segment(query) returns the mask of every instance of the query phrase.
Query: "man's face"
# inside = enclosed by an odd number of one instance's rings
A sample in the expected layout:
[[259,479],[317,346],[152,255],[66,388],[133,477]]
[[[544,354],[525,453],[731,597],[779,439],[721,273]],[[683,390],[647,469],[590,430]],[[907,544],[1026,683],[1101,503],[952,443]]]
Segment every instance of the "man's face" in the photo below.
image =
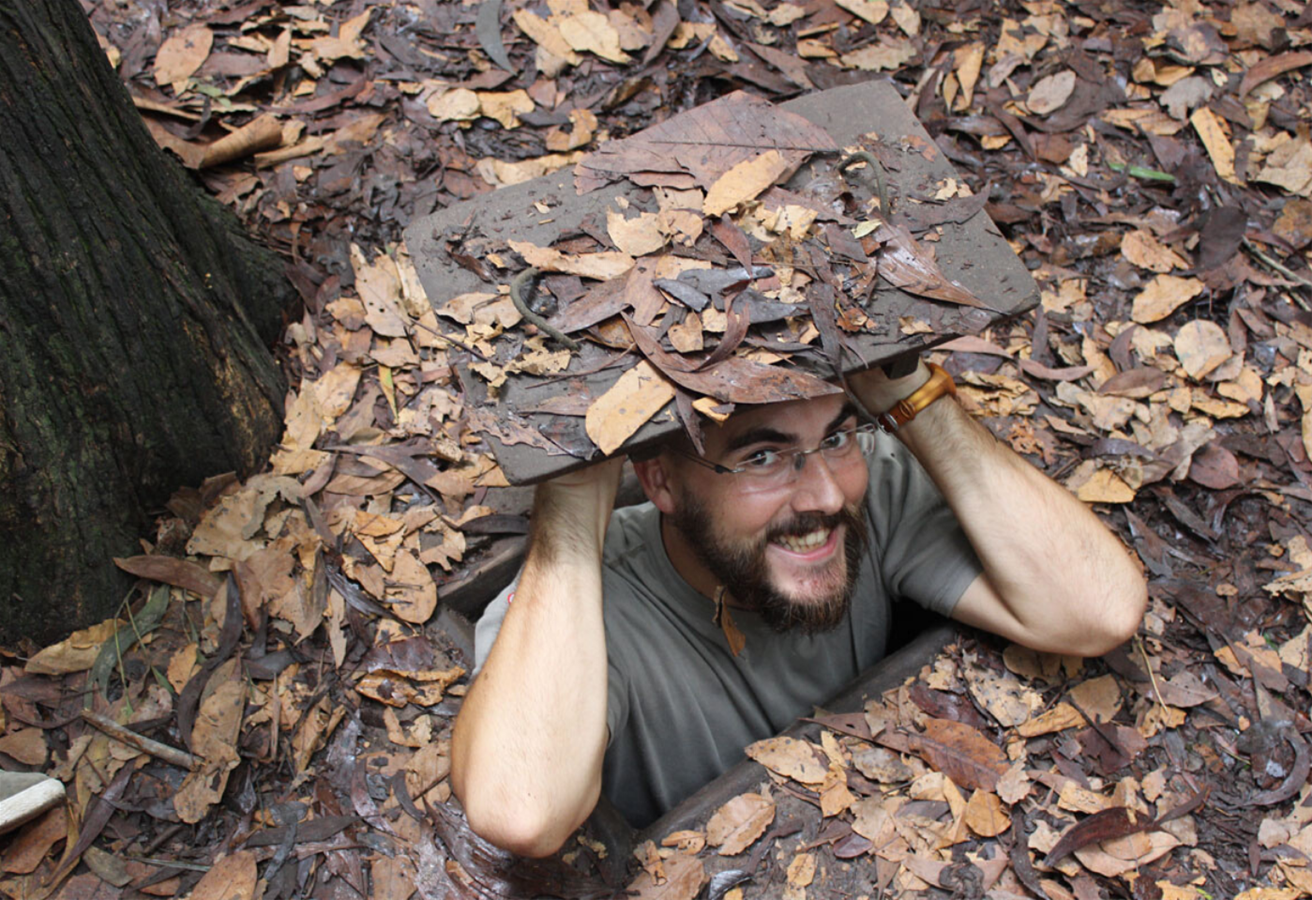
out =
[[[763,485],[749,474],[719,474],[691,463],[681,466],[673,490],[676,503],[670,521],[700,562],[740,604],[755,610],[776,630],[798,629],[810,633],[837,626],[846,613],[866,536],[863,502],[869,478],[863,455],[858,451],[837,455],[809,454],[800,470],[792,466],[785,483]],[[858,424],[841,395],[758,408],[736,415],[706,436],[706,458],[729,468],[741,466],[764,452],[816,449],[826,437]]]

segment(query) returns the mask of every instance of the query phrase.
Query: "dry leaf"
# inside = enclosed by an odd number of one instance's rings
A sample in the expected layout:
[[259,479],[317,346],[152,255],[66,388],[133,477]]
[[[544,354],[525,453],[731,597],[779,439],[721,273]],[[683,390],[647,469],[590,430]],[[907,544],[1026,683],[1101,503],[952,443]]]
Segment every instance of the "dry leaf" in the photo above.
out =
[[889,14],[889,4],[883,0],[836,0],[836,5],[865,21],[873,25],[878,25]]
[[1182,325],[1174,341],[1175,353],[1187,375],[1198,381],[1228,360],[1233,354],[1229,341],[1223,329],[1215,323],[1208,320],[1195,320]]
[[1229,183],[1242,184],[1236,177],[1235,166],[1235,152],[1228,135],[1219,118],[1208,107],[1199,107],[1189,118],[1208,154],[1218,176]]
[[42,767],[46,761],[48,749],[43,730],[34,726],[11,731],[0,738],[0,752],[27,766]]
[[729,856],[741,853],[762,835],[775,817],[775,804],[769,797],[756,793],[744,793],[732,799],[719,808],[707,823],[706,834],[706,843],[719,848],[719,856]]
[[828,768],[817,759],[814,746],[806,741],[784,736],[780,736],[752,743],[745,750],[746,755],[772,771],[805,784],[819,784],[823,782]]
[[518,8],[513,14],[514,21],[528,37],[553,56],[563,60],[569,65],[578,65],[581,59],[555,25],[535,14]]
[[1159,321],[1168,317],[1178,308],[1203,292],[1205,284],[1197,278],[1161,274],[1152,279],[1144,290],[1134,298],[1131,316],[1136,323],[1147,324]]
[[663,862],[666,878],[661,884],[648,872],[644,871],[629,885],[628,896],[633,900],[694,900],[699,894],[706,876],[704,863],[695,856],[680,853]]
[[410,550],[402,550],[396,554],[394,564],[385,594],[392,612],[401,620],[415,624],[425,624],[431,617],[437,605],[437,588],[427,567]]
[[216,861],[191,891],[190,900],[253,900],[257,882],[257,862],[254,852],[249,850],[239,850]]
[[810,885],[814,879],[816,872],[817,864],[815,855],[811,853],[798,853],[790,862],[786,871],[786,877],[789,885],[799,888],[804,888]]
[[109,619],[89,628],[77,631],[64,640],[43,649],[29,659],[23,671],[29,675],[62,675],[89,669],[95,661],[104,642],[112,637],[125,622]]
[[911,740],[912,748],[932,766],[952,780],[955,785],[971,789],[995,790],[999,777],[1009,769],[1009,763],[1003,751],[977,730],[965,724],[938,718],[928,718],[925,723],[925,732],[921,735],[914,735]]
[[998,797],[989,791],[976,790],[968,800],[964,814],[964,819],[967,825],[973,832],[981,837],[995,837],[1010,828],[1011,822]]
[[1009,673],[998,674],[986,669],[968,655],[963,666],[963,673],[971,694],[979,704],[983,707],[1004,727],[1018,726],[1028,720],[1033,709],[1041,704],[1041,699]]
[[1078,466],[1066,482],[1066,487],[1075,493],[1080,500],[1087,503],[1130,503],[1135,497],[1135,491],[1111,469],[1102,467],[1094,460],[1086,460]]
[[844,67],[868,71],[897,70],[917,53],[916,48],[910,41],[881,35],[878,41],[851,52],[841,55],[840,61]]
[[1027,106],[1034,115],[1047,115],[1058,110],[1067,103],[1073,92],[1076,84],[1076,74],[1067,68],[1059,72],[1042,78],[1032,87],[1027,99]]
[[589,406],[585,422],[587,434],[605,455],[610,455],[675,397],[675,386],[660,375],[649,362],[642,360],[622,375],[610,389]]
[[1189,262],[1173,250],[1160,242],[1147,230],[1139,229],[1125,234],[1121,246],[1121,253],[1129,261],[1135,265],[1157,273],[1166,273],[1176,269],[1184,269],[1189,267]]
[[67,814],[65,805],[61,804],[45,812],[39,819],[23,828],[4,851],[2,867],[5,872],[16,874],[28,874],[36,870],[55,844],[67,838]]
[[173,34],[161,44],[155,58],[154,75],[156,83],[161,86],[174,85],[175,89],[199,69],[208,57],[213,43],[213,32],[204,24],[197,23]]
[[529,242],[510,240],[508,245],[523,257],[528,264],[544,272],[556,272],[605,281],[623,274],[634,266],[634,258],[626,253],[608,251],[579,254],[566,254],[552,248],[543,248]]
[[604,14],[590,10],[563,17],[553,17],[552,21],[558,29],[560,34],[572,50],[591,52],[608,61],[623,64],[630,62],[630,57],[622,50],[619,32],[611,24]]
[[710,186],[703,204],[702,211],[705,216],[717,217],[747,201],[754,199],[763,191],[777,182],[790,168],[790,162],[777,150],[769,150],[752,159],[742,162],[732,167]]
[[642,213],[635,218],[626,219],[622,213],[613,209],[607,209],[607,231],[611,239],[620,251],[633,257],[637,257],[657,252],[664,248],[667,238],[661,227],[661,215],[654,213]]
[[521,124],[517,115],[532,112],[535,107],[534,102],[525,90],[520,89],[509,92],[482,92],[478,96],[481,115],[494,119],[507,129],[517,128]]

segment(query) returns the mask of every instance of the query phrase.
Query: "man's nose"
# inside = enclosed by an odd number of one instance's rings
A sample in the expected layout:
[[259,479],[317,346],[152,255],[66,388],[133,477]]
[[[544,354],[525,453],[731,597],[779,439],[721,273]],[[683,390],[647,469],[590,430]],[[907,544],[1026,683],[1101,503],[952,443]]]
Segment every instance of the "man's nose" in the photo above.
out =
[[801,467],[796,476],[792,502],[793,508],[800,513],[813,511],[831,514],[836,513],[843,508],[845,501],[844,493],[829,463],[818,452],[797,457]]

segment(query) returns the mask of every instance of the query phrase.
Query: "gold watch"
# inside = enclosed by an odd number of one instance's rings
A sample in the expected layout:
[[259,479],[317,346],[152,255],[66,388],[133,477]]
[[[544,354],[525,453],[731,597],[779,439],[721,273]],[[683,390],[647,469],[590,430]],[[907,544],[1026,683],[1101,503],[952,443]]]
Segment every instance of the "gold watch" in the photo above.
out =
[[928,367],[931,372],[930,378],[909,396],[899,401],[889,410],[876,416],[876,421],[880,428],[887,433],[892,433],[914,419],[917,414],[944,395],[957,395],[956,386],[950,374],[939,365],[928,362]]

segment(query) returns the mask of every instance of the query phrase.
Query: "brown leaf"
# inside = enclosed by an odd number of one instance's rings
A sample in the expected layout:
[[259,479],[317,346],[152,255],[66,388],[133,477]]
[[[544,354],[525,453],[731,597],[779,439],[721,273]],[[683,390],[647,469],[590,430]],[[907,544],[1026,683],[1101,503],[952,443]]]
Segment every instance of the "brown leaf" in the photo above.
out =
[[611,454],[674,398],[675,386],[666,379],[647,361],[641,360],[626,372],[600,397],[588,409],[585,422],[587,434],[605,455]]
[[695,368],[701,361],[688,362],[677,358],[663,350],[650,332],[626,318],[630,331],[642,354],[670,380],[691,391],[712,397],[722,402],[754,404],[769,403],[811,398],[839,392],[839,388],[803,371],[758,363],[737,356],[731,357],[704,371],[687,371],[690,365]]
[[644,871],[629,885],[628,896],[634,900],[694,900],[699,894],[706,876],[704,863],[695,856],[679,853],[664,862],[666,880],[658,884],[651,874]]
[[283,131],[282,126],[273,114],[263,114],[235,131],[204,147],[204,152],[197,164],[198,168],[212,167],[251,156],[259,152],[279,147],[282,142]]
[[509,240],[509,246],[521,255],[529,265],[545,272],[555,272],[580,276],[604,281],[622,275],[634,266],[634,258],[626,253],[612,251],[575,254],[565,253],[550,247],[541,247],[526,241]]
[[253,900],[257,881],[257,867],[255,853],[249,850],[239,850],[218,860],[195,886],[190,894],[191,900]]
[[703,214],[712,218],[720,216],[746,202],[754,199],[766,189],[776,183],[789,169],[789,162],[779,151],[771,149],[754,158],[737,164],[727,171],[710,186],[703,203]]
[[43,730],[35,726],[11,731],[0,738],[0,752],[28,766],[41,767],[46,763],[48,748]]
[[784,736],[780,736],[756,742],[745,748],[745,754],[772,771],[805,784],[819,784],[823,782],[827,770],[826,766],[817,760],[814,746],[806,741]]
[[397,554],[385,596],[393,613],[401,620],[415,624],[423,624],[429,620],[435,610],[437,601],[437,588],[427,567],[410,550],[401,550]]
[[1204,283],[1196,278],[1159,274],[1134,298],[1131,315],[1134,321],[1143,324],[1148,324],[1164,319],[1185,303],[1202,293],[1205,287]]
[[1056,111],[1066,104],[1073,92],[1076,84],[1076,73],[1068,69],[1063,70],[1040,79],[1031,89],[1026,102],[1031,112],[1036,115],[1045,116]]
[[706,830],[706,843],[717,848],[720,856],[729,856],[741,853],[762,835],[774,819],[776,810],[774,802],[768,797],[757,793],[744,793],[730,800],[718,809],[708,822]]
[[658,214],[644,212],[633,218],[626,218],[622,212],[614,209],[607,209],[607,232],[617,248],[623,253],[636,257],[660,251],[665,246],[666,236],[660,231]]
[[213,32],[204,24],[197,23],[173,34],[161,44],[156,54],[154,66],[154,76],[157,84],[163,86],[183,82],[198,70],[208,57],[213,43]]
[[1075,851],[1095,843],[1132,834],[1145,829],[1151,824],[1151,819],[1123,807],[1116,807],[1095,813],[1068,829],[1046,857],[1043,864],[1050,867]]
[[24,827],[3,854],[3,870],[8,873],[28,874],[36,870],[55,844],[67,838],[67,815],[65,806],[61,804],[43,814],[40,818]]
[[1242,482],[1238,461],[1233,453],[1214,440],[1196,452],[1191,461],[1188,478],[1196,483],[1213,490],[1226,490]]
[[1189,263],[1175,251],[1159,241],[1148,230],[1138,229],[1125,235],[1121,243],[1121,253],[1123,257],[1136,266],[1158,273],[1167,273],[1175,269],[1184,269],[1189,267]]
[[909,737],[912,749],[934,768],[946,775],[958,786],[969,789],[994,791],[999,777],[1008,771],[1009,765],[1005,753],[979,731],[965,724],[943,719],[930,718],[925,721],[925,733]]
[[1228,360],[1234,354],[1223,328],[1208,320],[1201,319],[1188,322],[1179,329],[1174,342],[1175,352],[1186,374],[1192,379],[1199,380]]
[[579,194],[587,193],[622,177],[650,173],[673,172],[683,174],[683,188],[697,185],[708,188],[731,168],[766,151],[777,150],[787,162],[788,170],[794,170],[813,152],[834,152],[839,149],[827,132],[798,115],[777,108],[767,102],[740,91],[672,117],[625,140],[608,142],[582,160],[575,168],[575,185]]
[[1010,819],[997,796],[991,792],[977,789],[968,800],[964,814],[965,823],[973,832],[981,837],[995,837],[1010,827]]
[[1239,88],[1239,97],[1243,98],[1257,86],[1288,71],[1312,64],[1312,51],[1304,50],[1284,53],[1276,56],[1264,58],[1245,73]]
[[101,623],[74,633],[64,640],[43,649],[28,660],[23,672],[30,675],[59,675],[88,670],[94,663],[104,642],[110,639],[126,623],[118,620],[108,619]]
[[911,293],[955,304],[987,309],[992,308],[959,284],[949,281],[939,268],[937,263],[905,227],[885,225],[873,236],[874,240],[883,244],[878,253],[878,273],[891,284]]
[[182,588],[195,594],[204,599],[209,599],[217,592],[222,583],[218,578],[198,563],[163,555],[140,555],[127,558],[114,558],[114,562],[119,568],[136,576]]

